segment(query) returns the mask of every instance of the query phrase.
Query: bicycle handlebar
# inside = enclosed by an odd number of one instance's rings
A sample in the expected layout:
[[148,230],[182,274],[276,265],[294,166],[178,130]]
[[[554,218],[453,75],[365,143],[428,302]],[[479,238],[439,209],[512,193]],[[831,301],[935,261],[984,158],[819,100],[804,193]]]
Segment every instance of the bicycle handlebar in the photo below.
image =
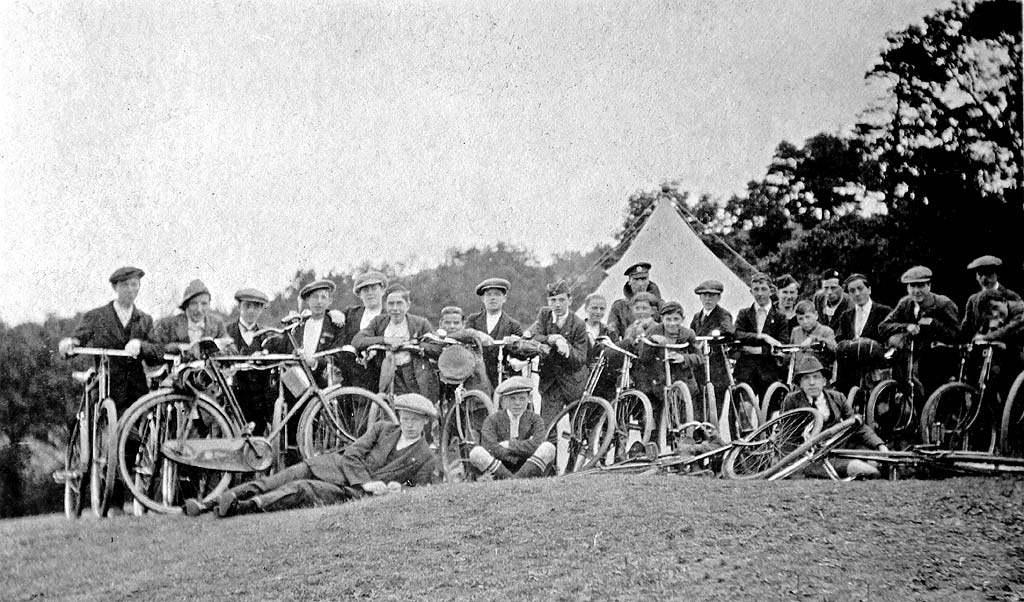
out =
[[637,359],[638,356],[614,344],[608,336],[597,337],[596,342],[602,346],[622,354],[633,359]]
[[74,355],[108,356],[121,357],[137,357],[123,349],[111,349],[88,347],[74,347],[68,353],[69,356]]
[[671,350],[679,350],[691,347],[689,343],[667,343],[663,344],[657,343],[646,337],[641,337],[640,341],[649,346],[659,348]]

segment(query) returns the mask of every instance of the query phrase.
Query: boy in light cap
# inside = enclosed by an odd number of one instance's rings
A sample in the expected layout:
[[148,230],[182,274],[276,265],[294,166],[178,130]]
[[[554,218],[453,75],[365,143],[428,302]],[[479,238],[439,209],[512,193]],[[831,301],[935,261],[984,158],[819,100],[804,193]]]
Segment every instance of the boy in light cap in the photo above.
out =
[[497,387],[496,394],[502,409],[486,418],[482,427],[481,444],[473,448],[469,454],[470,463],[484,474],[497,479],[540,477],[554,459],[556,451],[553,444],[545,440],[547,430],[542,418],[530,408],[534,387],[531,379],[521,376],[514,376],[504,381]]
[[185,514],[195,516],[215,509],[218,516],[222,518],[239,514],[335,504],[370,495],[383,495],[399,491],[404,487],[431,484],[437,468],[436,460],[423,437],[424,428],[437,413],[432,402],[421,395],[412,393],[396,397],[394,403],[399,419],[398,425],[385,421],[377,422],[362,436],[342,451],[310,458],[273,475],[234,487],[218,497],[216,504],[190,498],[185,504]]

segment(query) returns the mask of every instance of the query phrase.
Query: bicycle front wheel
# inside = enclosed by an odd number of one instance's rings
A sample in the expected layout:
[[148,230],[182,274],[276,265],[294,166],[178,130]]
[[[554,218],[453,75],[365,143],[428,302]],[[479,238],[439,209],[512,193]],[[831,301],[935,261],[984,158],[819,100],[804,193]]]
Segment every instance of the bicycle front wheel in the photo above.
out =
[[610,404],[600,397],[589,396],[568,405],[557,415],[548,429],[547,440],[555,442],[561,453],[563,442],[565,446],[565,466],[561,473],[570,473],[591,468],[603,460],[610,446],[615,433],[614,414]]
[[781,413],[783,401],[790,392],[790,386],[782,382],[776,381],[769,386],[765,393],[759,408],[759,419],[763,423]]
[[752,388],[745,383],[739,383],[730,389],[726,397],[720,422],[721,436],[726,442],[735,441],[742,438],[756,429],[760,423],[758,415],[758,399]]
[[76,519],[80,517],[85,505],[85,496],[83,490],[83,484],[89,481],[88,442],[85,435],[88,431],[87,424],[84,415],[79,415],[76,420],[67,439],[64,467],[64,506],[65,516],[69,519]]
[[129,408],[122,419],[117,449],[120,474],[126,486],[140,503],[150,510],[163,513],[179,513],[185,498],[194,497],[208,503],[228,488],[232,473],[178,465],[163,455],[161,449],[165,441],[201,438],[233,438],[239,436],[240,430],[226,415],[219,406],[205,399],[175,393],[161,392],[142,398]]
[[101,403],[95,412],[93,419],[93,433],[90,475],[90,500],[93,513],[99,517],[106,517],[111,505],[117,470],[116,451],[117,412],[113,400],[108,398]]
[[1010,389],[1008,396],[1003,408],[1000,430],[1000,447],[1002,455],[1016,457],[1024,457],[1024,372],[1020,372]]
[[364,434],[374,422],[384,419],[394,423],[398,422],[397,416],[384,399],[368,390],[358,387],[338,387],[324,392],[322,401],[319,397],[312,398],[302,413],[297,428],[297,445],[303,459],[339,451]]
[[940,386],[929,398],[923,407],[919,426],[920,436],[923,443],[937,445],[940,449],[951,450],[993,452],[996,444],[996,424],[984,414],[983,400],[975,388],[960,382],[952,382]]
[[728,478],[742,480],[764,479],[775,473],[783,460],[820,432],[822,425],[821,415],[815,410],[808,408],[798,408],[779,415],[757,428],[746,437],[732,442],[733,446],[726,452],[722,468],[723,475]]
[[476,390],[463,391],[461,402],[452,406],[443,418],[439,444],[442,468],[446,481],[474,480],[478,473],[467,460],[469,451],[475,445],[480,443],[483,423],[488,416],[497,411],[491,398]]
[[624,460],[631,446],[636,443],[646,446],[650,442],[654,427],[653,408],[649,399],[644,393],[638,390],[625,390],[616,398],[614,403],[616,435],[613,442],[615,447],[613,456],[617,460]]
[[783,459],[775,468],[774,473],[768,476],[768,480],[780,480],[788,477],[807,466],[822,459],[833,449],[837,447],[851,435],[859,423],[859,418],[853,417],[824,430]]

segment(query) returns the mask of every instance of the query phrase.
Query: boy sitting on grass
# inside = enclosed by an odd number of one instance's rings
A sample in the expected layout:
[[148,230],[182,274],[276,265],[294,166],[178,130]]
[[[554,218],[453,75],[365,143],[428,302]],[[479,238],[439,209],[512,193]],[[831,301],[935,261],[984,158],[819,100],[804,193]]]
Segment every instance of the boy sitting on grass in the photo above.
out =
[[554,444],[545,440],[547,432],[543,419],[531,409],[534,387],[533,382],[529,377],[513,376],[502,382],[495,391],[502,409],[484,419],[481,436],[481,444],[473,447],[469,454],[470,463],[484,474],[496,479],[540,477],[555,458],[556,452]]

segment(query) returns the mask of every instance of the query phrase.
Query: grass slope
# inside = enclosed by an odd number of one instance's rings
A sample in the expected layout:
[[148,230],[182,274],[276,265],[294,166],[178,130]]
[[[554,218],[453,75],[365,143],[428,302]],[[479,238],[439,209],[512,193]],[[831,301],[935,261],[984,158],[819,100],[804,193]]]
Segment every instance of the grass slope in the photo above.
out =
[[2,600],[306,600],[755,600],[1024,600],[1024,481],[1001,479],[843,483],[802,480],[746,483],[663,475],[600,475],[557,480],[482,483],[434,487],[332,507],[219,520],[210,517],[154,516],[70,522],[56,516],[0,521],[0,596]]

